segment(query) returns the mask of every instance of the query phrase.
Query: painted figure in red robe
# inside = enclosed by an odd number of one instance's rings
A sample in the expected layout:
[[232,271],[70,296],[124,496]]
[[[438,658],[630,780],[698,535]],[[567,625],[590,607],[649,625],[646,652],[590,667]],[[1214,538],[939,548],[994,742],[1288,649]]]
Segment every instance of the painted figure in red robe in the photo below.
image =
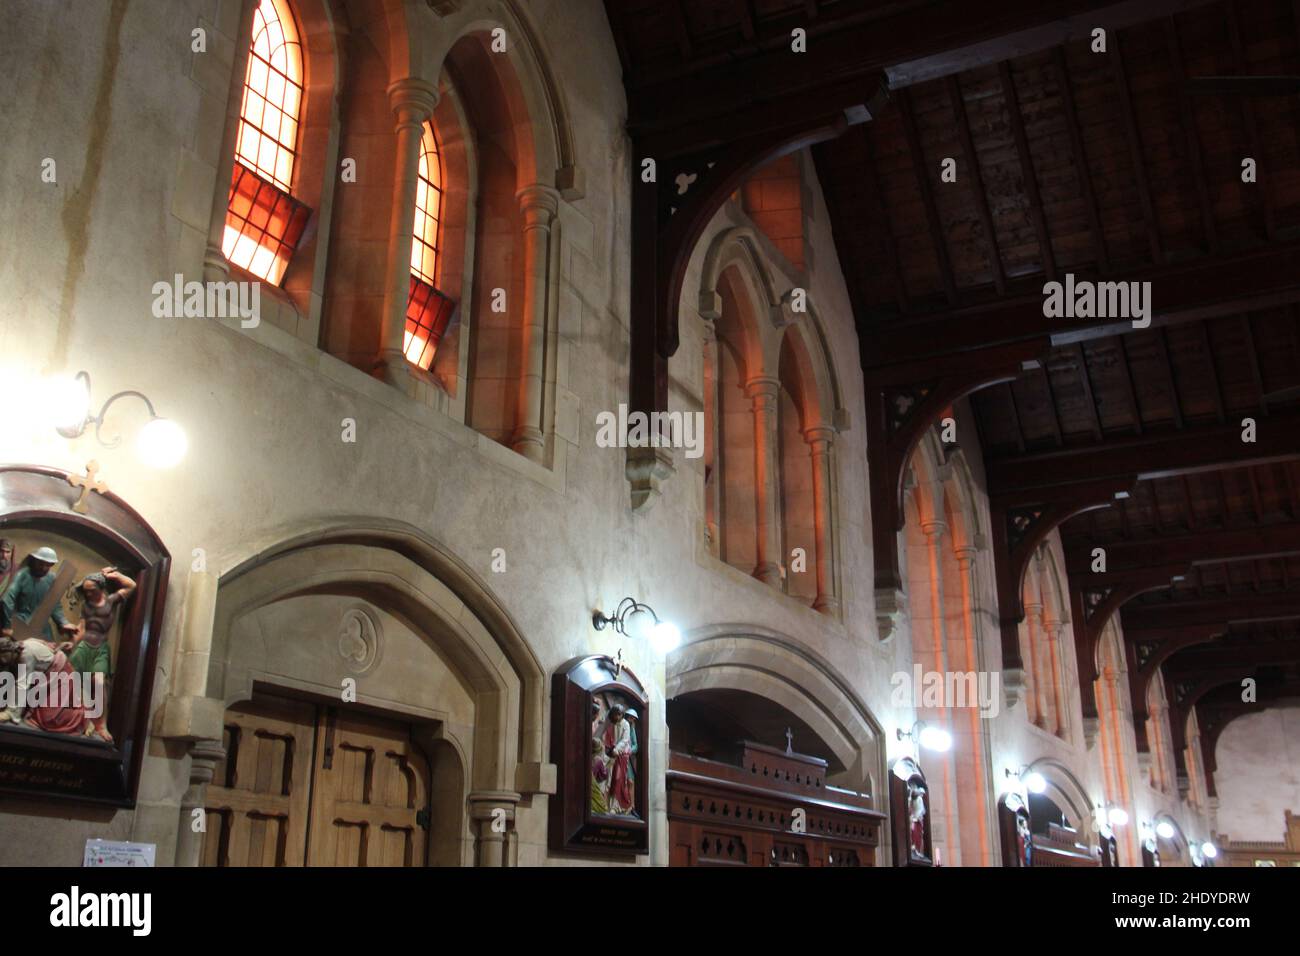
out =
[[611,814],[626,815],[635,813],[635,802],[630,769],[632,750],[630,726],[625,717],[625,707],[615,702],[610,709],[603,737],[603,742],[608,760],[609,779],[608,784],[608,809]]

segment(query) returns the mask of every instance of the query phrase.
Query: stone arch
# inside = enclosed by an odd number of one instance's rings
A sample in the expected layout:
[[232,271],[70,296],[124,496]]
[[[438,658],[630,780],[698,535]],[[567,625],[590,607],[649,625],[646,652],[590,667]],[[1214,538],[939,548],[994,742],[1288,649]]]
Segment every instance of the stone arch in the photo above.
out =
[[770,284],[753,244],[714,242],[699,294],[700,314],[706,321],[703,372],[703,397],[706,437],[704,481],[706,535],[711,553],[736,569],[779,584],[779,576],[773,573],[778,555],[768,553],[776,546],[762,536],[762,508],[765,497],[763,460],[755,454],[763,423],[760,396],[768,392],[775,399],[775,376],[765,371],[761,323],[771,304]]
[[422,31],[422,58],[415,73],[436,84],[452,49],[469,37],[490,41],[494,30],[505,30],[506,51],[503,55],[510,68],[502,73],[511,115],[530,132],[527,143],[521,143],[518,189],[540,183],[558,190],[567,199],[581,198],[583,190],[576,160],[576,149],[566,100],[554,74],[540,36],[518,0],[482,0],[465,4],[463,10],[437,19]]
[[705,318],[713,318],[713,313],[717,311],[711,297],[717,293],[721,276],[730,268],[737,265],[750,283],[751,296],[757,310],[760,306],[763,313],[771,318],[772,310],[781,303],[776,283],[761,251],[761,244],[758,234],[751,226],[737,226],[720,231],[710,243],[703,258],[699,293],[700,311]]
[[[215,584],[213,625],[206,648],[181,649],[181,684],[195,686],[198,697],[170,697],[168,705],[192,722],[189,731],[165,723],[164,735],[190,740],[190,787],[181,803],[177,864],[196,865],[202,839],[190,835],[189,815],[204,804],[205,789],[223,752],[220,727],[226,708],[262,693],[303,697],[337,705],[346,677],[355,680],[355,707],[403,721],[427,755],[434,773],[430,801],[441,815],[431,834],[430,863],[500,865],[514,857],[516,836],[494,830],[496,809],[505,807],[509,821],[523,796],[548,791],[548,768],[543,762],[545,674],[508,613],[475,574],[437,543],[406,524],[362,519],[291,535],[243,556]],[[362,653],[344,643],[344,624],[359,615],[370,622],[361,628]],[[199,625],[192,625],[187,640],[197,642]]]
[[1073,771],[1063,761],[1050,757],[1042,757],[1030,763],[1025,773],[1035,771],[1041,774],[1047,785],[1045,793],[1054,803],[1068,811],[1068,815],[1075,828],[1087,833],[1090,846],[1094,844],[1093,836],[1095,832],[1094,801]]
[[[244,559],[219,579],[206,696],[230,703],[249,697],[254,684],[273,676],[263,665],[244,666],[232,655],[236,624],[253,611],[299,596],[328,594],[365,599],[420,631],[433,650],[444,653],[483,710],[476,718],[471,784],[478,789],[513,790],[520,767],[540,766],[543,756],[545,673],[513,619],[476,575],[449,551],[413,527],[396,522],[344,523],[284,540]],[[327,675],[350,676],[332,662],[307,680],[337,696],[338,680],[320,680]],[[246,639],[262,643],[265,661],[273,661],[277,646],[263,635],[248,633]],[[429,710],[422,703],[398,706],[411,714]],[[359,700],[371,696],[363,679],[358,679]]]
[[748,691],[768,698],[805,721],[846,770],[841,780],[833,783],[878,796],[877,787],[885,778],[885,747],[883,727],[849,684],[824,659],[782,634],[758,625],[726,624],[701,627],[686,634],[682,645],[666,661],[666,698],[714,688]]

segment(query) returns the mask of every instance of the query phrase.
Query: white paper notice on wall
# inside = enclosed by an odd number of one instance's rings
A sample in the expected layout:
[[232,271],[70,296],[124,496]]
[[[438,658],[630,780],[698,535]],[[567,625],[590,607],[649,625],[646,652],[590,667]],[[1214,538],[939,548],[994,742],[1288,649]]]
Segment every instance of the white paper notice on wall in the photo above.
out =
[[113,842],[89,838],[86,842],[83,867],[155,867],[156,843]]

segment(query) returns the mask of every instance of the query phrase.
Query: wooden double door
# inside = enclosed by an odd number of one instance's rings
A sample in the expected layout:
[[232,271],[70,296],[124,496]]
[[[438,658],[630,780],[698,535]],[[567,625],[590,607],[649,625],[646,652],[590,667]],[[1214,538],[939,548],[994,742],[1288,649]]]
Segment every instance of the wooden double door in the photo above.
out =
[[226,759],[218,765],[207,791],[203,864],[211,866],[424,866],[428,855],[429,795],[429,762],[411,738],[411,726],[349,711],[346,706],[337,708],[289,699],[262,698],[228,709],[225,722]]

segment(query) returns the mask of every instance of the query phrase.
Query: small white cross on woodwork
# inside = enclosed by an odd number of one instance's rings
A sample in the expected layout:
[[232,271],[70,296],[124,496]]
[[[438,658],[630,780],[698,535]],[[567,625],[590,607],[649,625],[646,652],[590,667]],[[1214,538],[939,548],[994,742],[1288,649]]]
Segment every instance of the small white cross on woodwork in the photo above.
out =
[[81,488],[81,495],[72,507],[74,511],[80,514],[85,514],[87,510],[87,502],[92,491],[102,494],[108,491],[107,485],[102,481],[94,478],[99,469],[98,461],[92,460],[86,464],[86,476],[74,475],[69,475],[67,479],[70,485]]

